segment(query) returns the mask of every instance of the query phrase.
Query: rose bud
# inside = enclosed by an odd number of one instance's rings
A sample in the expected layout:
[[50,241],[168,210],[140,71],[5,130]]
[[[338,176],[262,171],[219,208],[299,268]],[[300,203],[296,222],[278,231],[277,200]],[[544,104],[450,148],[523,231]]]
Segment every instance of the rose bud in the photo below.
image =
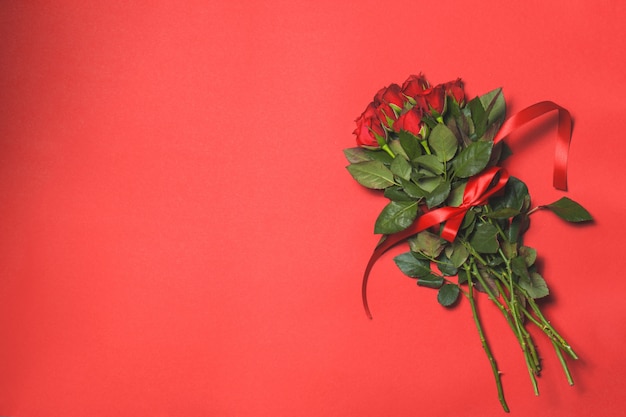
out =
[[424,91],[429,88],[429,84],[425,77],[421,73],[419,76],[413,75],[409,76],[402,86],[402,93],[410,97],[414,98],[419,95],[422,95]]
[[424,124],[421,118],[421,111],[416,107],[414,107],[402,114],[394,124],[394,131],[399,132],[402,130],[409,132],[415,136],[419,136],[422,131]]
[[457,80],[450,82],[446,83],[443,85],[447,96],[451,97],[459,104],[464,104],[465,96],[462,79],[458,78]]
[[436,112],[435,116],[440,116],[443,114],[445,103],[445,92],[443,86],[439,85],[435,87],[426,91],[423,97],[426,108],[424,110],[430,113],[434,113]]
[[397,115],[400,113],[401,109],[392,108],[392,104],[381,103],[377,108],[376,111],[377,116],[385,128],[392,130],[394,124],[398,117]]
[[356,136],[356,141],[359,146],[374,148],[378,148],[381,146],[376,136],[377,135],[385,141],[386,133],[377,115],[376,108],[373,103],[370,103],[364,112],[356,120],[357,127],[353,132]]

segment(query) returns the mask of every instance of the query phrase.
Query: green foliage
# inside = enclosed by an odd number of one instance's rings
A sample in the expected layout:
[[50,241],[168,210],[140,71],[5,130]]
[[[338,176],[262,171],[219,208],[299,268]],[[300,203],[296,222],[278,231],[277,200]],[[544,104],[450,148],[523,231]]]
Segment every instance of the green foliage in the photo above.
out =
[[591,221],[592,217],[586,209],[576,202],[566,197],[563,197],[557,201],[541,207],[548,209],[554,213],[560,218],[569,222],[580,222]]
[[395,184],[393,174],[382,162],[374,160],[372,161],[366,161],[350,164],[347,168],[348,170],[355,180],[365,187],[373,189],[383,189]]
[[390,171],[396,176],[402,179],[407,181],[411,179],[412,167],[410,163],[402,156],[397,156],[393,161],[390,166]]
[[422,148],[419,143],[418,138],[410,133],[405,131],[400,131],[399,136],[399,141],[403,149],[409,160],[413,160],[421,155],[422,155]]
[[531,272],[527,277],[520,277],[519,286],[526,291],[529,296],[534,299],[541,298],[549,295],[549,290],[545,281],[543,277],[539,274],[535,272]]
[[467,259],[470,253],[466,246],[459,240],[455,240],[455,241],[445,247],[445,253],[448,258],[454,266],[457,269],[463,265]]
[[409,244],[412,251],[421,254],[430,259],[436,259],[444,249],[446,245],[446,241],[437,235],[426,230],[417,234],[414,238],[409,240]]
[[496,253],[499,248],[499,243],[497,237],[498,231],[495,225],[488,222],[484,222],[477,225],[475,230],[471,237],[469,242],[476,252],[480,253],[491,254]]
[[437,289],[441,287],[444,283],[445,282],[443,278],[432,273],[418,279],[417,284],[419,286]]
[[438,124],[430,133],[428,140],[430,147],[439,161],[444,162],[450,161],[454,156],[458,148],[457,139],[451,130],[445,124]]
[[368,154],[364,148],[358,147],[352,148],[344,149],[344,155],[348,161],[352,164],[371,160],[371,158]]
[[406,252],[395,257],[394,261],[398,267],[403,273],[409,277],[415,278],[424,277],[431,275],[430,262],[426,260],[417,258],[410,252]]
[[504,97],[502,93],[502,89],[498,88],[484,95],[480,96],[481,103],[486,110],[485,110],[487,117],[487,126],[492,126],[499,127],[504,120],[506,111],[506,105]]
[[441,273],[445,276],[455,276],[458,272],[458,268],[455,264],[451,259],[447,257],[445,251],[437,258],[437,266]]
[[417,215],[417,202],[413,201],[391,201],[382,211],[376,221],[374,232],[381,234],[392,234],[404,230],[412,224]]
[[509,210],[512,214],[504,217],[507,218],[512,217],[518,214],[529,204],[530,198],[527,186],[520,180],[512,176],[511,176],[506,184],[504,194],[501,196],[497,196],[490,199],[490,206],[494,212],[505,211]]
[[453,164],[456,176],[462,178],[468,178],[481,172],[487,165],[490,159],[493,142],[474,142],[460,152],[458,156],[454,159]]
[[439,289],[437,297],[438,302],[443,306],[448,307],[452,306],[457,300],[460,294],[460,290],[458,286],[453,284],[445,284]]

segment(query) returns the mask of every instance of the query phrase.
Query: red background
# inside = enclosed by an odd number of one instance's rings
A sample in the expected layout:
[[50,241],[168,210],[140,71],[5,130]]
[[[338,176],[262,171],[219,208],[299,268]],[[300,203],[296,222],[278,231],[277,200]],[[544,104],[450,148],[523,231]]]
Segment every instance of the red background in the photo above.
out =
[[[354,146],[353,121],[380,87],[423,71],[434,84],[462,77],[471,96],[502,86],[511,114],[537,101],[552,100],[569,109],[576,121],[569,163],[570,191],[566,194],[586,206],[596,218],[594,226],[570,227],[546,212],[537,213],[526,243],[537,248],[553,295],[542,307],[582,357],[571,366],[576,385],[569,388],[549,344],[539,339],[545,370],[539,381],[541,397],[533,395],[520,351],[507,325],[487,303],[480,304],[502,377],[513,416],[618,416],[624,411],[625,338],[624,265],[624,116],[626,111],[623,25],[626,9],[621,1],[516,2],[486,1],[268,1],[82,2],[2,1],[0,14],[0,415],[20,416],[497,416],[502,415],[489,366],[479,343],[466,300],[450,311],[437,306],[434,291],[418,287],[397,270],[389,253],[374,268],[369,292],[374,321],[367,321],[360,304],[360,275],[377,238],[371,230],[384,199],[358,186],[346,172],[342,149]],[[564,194],[551,188],[554,118],[549,117],[514,140],[510,171],[526,181],[537,204],[552,202]]]

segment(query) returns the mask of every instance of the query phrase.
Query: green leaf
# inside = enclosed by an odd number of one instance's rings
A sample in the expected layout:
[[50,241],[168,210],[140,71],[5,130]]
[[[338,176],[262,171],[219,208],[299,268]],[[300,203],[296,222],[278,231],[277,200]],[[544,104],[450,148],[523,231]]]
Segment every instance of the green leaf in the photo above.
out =
[[368,149],[364,149],[365,154],[372,160],[374,160],[382,162],[387,165],[391,164],[394,158],[393,158],[386,152],[381,149],[372,150]]
[[519,210],[512,208],[511,208],[506,207],[504,208],[487,213],[486,214],[487,217],[497,219],[507,219],[515,216],[519,214]]
[[458,268],[454,264],[451,259],[448,258],[444,251],[437,259],[437,266],[440,272],[445,276],[455,276],[458,272]]
[[443,163],[434,155],[423,155],[415,158],[414,162],[425,168],[433,173],[438,175],[443,174],[444,170]]
[[426,178],[421,178],[418,182],[418,186],[425,192],[426,196],[435,191],[441,184],[445,183],[445,181],[442,177],[438,177]]
[[407,228],[412,224],[417,216],[417,202],[413,201],[391,201],[382,211],[376,220],[374,233],[381,234],[390,234],[398,232]]
[[457,277],[458,275],[458,283],[459,285],[463,284],[467,282],[470,276],[469,272],[468,271],[464,269],[460,269],[458,272]]
[[365,187],[373,189],[383,189],[395,184],[394,183],[393,174],[381,161],[366,161],[353,164],[347,166],[348,170],[355,180]]
[[447,126],[454,132],[459,142],[457,143],[469,143],[470,127],[470,121],[468,121],[468,115],[464,114],[461,110],[458,104],[453,100],[447,100],[448,108],[448,114],[452,116],[451,118],[446,121]]
[[468,106],[471,112],[471,116],[474,126],[476,138],[480,138],[484,135],[487,125],[487,115],[484,107],[479,97],[477,97],[472,100],[468,102]]
[[400,183],[405,192],[411,197],[415,199],[419,199],[425,197],[426,193],[419,187],[414,183],[411,181],[400,179]]
[[354,147],[356,148],[352,148],[344,149],[343,151],[346,158],[350,163],[355,163],[367,161],[371,160],[371,158],[368,154],[363,148],[359,147]]
[[475,223],[476,215],[474,209],[470,209],[465,215],[465,216],[461,225],[462,230],[463,229],[469,228]]
[[401,155],[402,156],[408,159],[408,155],[406,153],[399,140],[389,140],[388,144],[390,148],[396,156],[396,158]]
[[566,197],[563,197],[555,202],[541,207],[549,209],[562,219],[571,222],[584,222],[594,220],[590,214],[586,209],[576,202]]
[[398,186],[392,186],[384,189],[384,196],[390,200],[397,201],[414,201],[415,199],[407,194],[404,189]]
[[458,145],[456,137],[452,131],[446,126],[442,124],[437,124],[428,137],[428,142],[432,150],[433,150],[439,161],[444,162],[451,160],[457,151]]
[[531,267],[535,262],[537,257],[537,251],[533,248],[527,246],[523,246],[519,248],[519,253],[523,258],[527,267]]
[[549,290],[545,281],[541,275],[535,272],[531,272],[528,278],[521,278],[519,282],[520,287],[524,289],[528,294],[531,298],[535,299],[544,297],[549,295]]
[[481,96],[480,99],[487,116],[488,116],[487,124],[491,125],[495,123],[500,124],[504,119],[506,111],[506,105],[504,97],[502,93],[502,89],[498,88]]
[[445,284],[439,289],[437,297],[438,301],[442,306],[447,307],[452,306],[457,300],[460,293],[460,290],[458,286],[453,284]]
[[390,167],[391,172],[397,176],[405,180],[410,180],[411,177],[412,167],[408,161],[401,155],[397,155],[393,161]]
[[499,247],[499,243],[497,237],[498,232],[496,227],[488,223],[481,223],[476,226],[476,229],[470,240],[470,244],[474,249],[480,253],[496,253]]
[[483,170],[489,161],[493,143],[491,142],[483,142],[479,141],[471,144],[460,152],[458,156],[453,161],[453,165],[455,169],[455,173],[458,177],[467,178],[476,174]]
[[444,248],[447,242],[437,235],[436,235],[426,230],[417,234],[413,239],[409,240],[410,249],[414,252],[422,253],[432,259],[437,258]]
[[425,276],[418,279],[417,284],[419,286],[433,288],[439,288],[443,285],[444,281],[442,277],[435,275],[431,273],[431,274]]
[[[528,189],[525,183],[515,177],[511,176],[505,185],[504,194],[503,196],[491,198],[489,204],[492,209],[497,212],[506,209],[511,209],[520,212],[524,206],[525,200],[530,198],[529,195]],[[519,214],[517,213],[513,215]]]
[[509,259],[511,259],[517,256],[518,256],[518,244],[515,242],[510,242],[506,239],[504,239],[504,240],[500,242],[500,246],[505,256]]
[[418,138],[410,133],[403,130],[398,134],[400,144],[409,158],[409,160],[413,160],[422,154],[422,147],[420,146]]
[[443,181],[426,197],[426,201],[428,208],[434,207],[440,204],[445,201],[450,193],[450,182]]
[[524,258],[520,256],[515,256],[511,261],[511,268],[514,274],[518,276],[522,279],[530,280],[530,277],[526,262],[525,262]]
[[453,265],[458,268],[466,261],[469,255],[469,251],[467,249],[460,241],[455,239],[451,245],[446,246],[445,251],[446,256],[450,259]]
[[413,278],[425,277],[431,274],[430,262],[426,260],[418,259],[410,252],[406,252],[395,257],[393,259],[396,264],[401,271],[406,275]]
[[[480,273],[483,279],[483,283],[479,282],[476,283],[476,289],[481,292],[486,293],[489,291],[497,297],[500,295],[499,290],[494,279],[491,275],[485,271],[481,271]],[[482,284],[486,284],[487,288]]]
[[502,141],[498,143],[501,148],[499,161],[501,162],[513,155],[513,153],[511,149],[505,141]]
[[514,217],[511,222],[510,225],[506,231],[507,238],[509,242],[513,243],[517,243],[519,239],[525,232],[528,229],[530,220],[527,214],[523,213]]
[[463,182],[454,187],[451,191],[447,201],[447,206],[457,207],[461,205],[463,200],[463,197],[467,182]]

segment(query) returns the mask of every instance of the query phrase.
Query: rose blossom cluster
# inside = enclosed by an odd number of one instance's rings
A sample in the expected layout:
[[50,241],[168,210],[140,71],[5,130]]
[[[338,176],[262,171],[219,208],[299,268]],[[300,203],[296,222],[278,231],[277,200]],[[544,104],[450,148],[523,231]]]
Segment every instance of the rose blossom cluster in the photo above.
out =
[[423,118],[430,117],[439,120],[446,110],[446,99],[454,99],[457,103],[462,104],[465,98],[462,80],[460,79],[431,87],[424,75],[410,75],[402,85],[392,84],[379,90],[373,100],[356,120],[356,128],[354,132],[358,146],[370,148],[378,148],[386,143],[390,132],[398,133],[402,130],[409,132],[415,136],[425,140],[427,128]]

